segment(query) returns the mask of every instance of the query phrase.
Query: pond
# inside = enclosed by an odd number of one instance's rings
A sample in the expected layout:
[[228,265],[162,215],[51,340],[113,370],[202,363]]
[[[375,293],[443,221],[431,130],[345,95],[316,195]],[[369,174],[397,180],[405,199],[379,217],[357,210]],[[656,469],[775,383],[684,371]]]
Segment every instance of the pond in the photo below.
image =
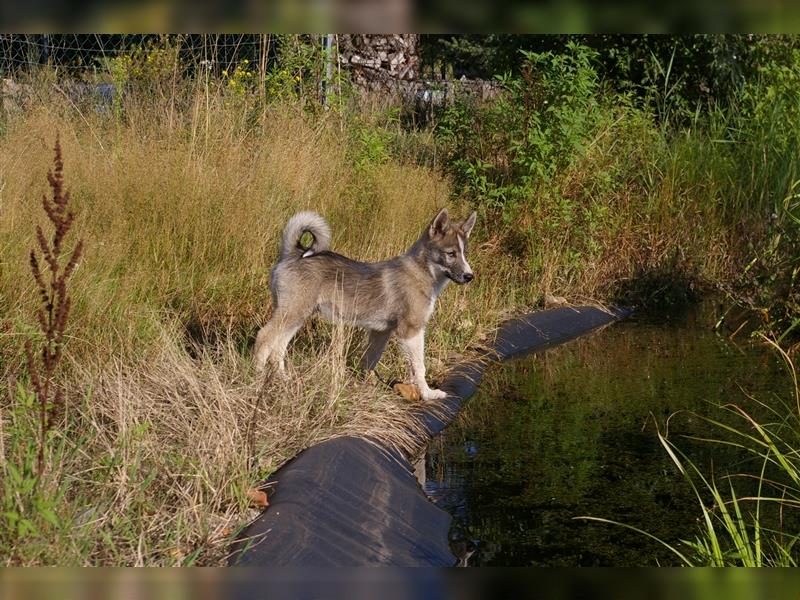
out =
[[639,315],[543,353],[488,368],[478,393],[468,401],[462,416],[430,445],[426,463],[426,492],[437,505],[452,514],[451,548],[471,566],[646,566],[679,564],[669,551],[641,534],[616,526],[573,519],[583,515],[607,518],[636,526],[670,543],[696,536],[700,513],[696,497],[657,439],[657,426],[663,432],[668,421],[669,437],[707,473],[738,472],[750,469],[740,452],[682,436],[719,434],[694,413],[725,419],[719,405],[732,402],[756,410],[746,394],[765,401],[776,394],[789,399],[789,377],[776,353],[740,334],[735,343],[712,331],[714,306],[708,303],[683,312],[665,316]]

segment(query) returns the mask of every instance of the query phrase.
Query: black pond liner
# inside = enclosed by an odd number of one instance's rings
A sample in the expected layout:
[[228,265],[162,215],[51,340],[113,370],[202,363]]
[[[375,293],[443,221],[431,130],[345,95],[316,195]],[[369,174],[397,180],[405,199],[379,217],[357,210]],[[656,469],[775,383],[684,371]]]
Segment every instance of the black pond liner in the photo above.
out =
[[[270,506],[240,534],[232,546],[229,565],[317,567],[382,565],[387,566],[452,566],[457,562],[448,545],[451,515],[429,502],[417,480],[409,458],[393,449],[357,437],[338,437],[306,449],[274,473],[270,480],[276,483],[275,492],[270,495]],[[631,314],[631,309],[605,310],[590,306],[553,309],[530,314],[504,323],[475,358],[455,366],[440,386],[449,396],[432,407],[422,407],[420,417],[425,432],[420,447],[442,431],[455,417],[465,401],[475,392],[487,364],[554,347]]]

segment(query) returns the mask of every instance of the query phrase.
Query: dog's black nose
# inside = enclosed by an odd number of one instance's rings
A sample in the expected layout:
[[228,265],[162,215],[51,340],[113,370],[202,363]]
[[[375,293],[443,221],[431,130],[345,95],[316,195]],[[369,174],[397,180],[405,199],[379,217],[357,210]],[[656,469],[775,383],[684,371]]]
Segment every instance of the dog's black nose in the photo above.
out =
[[472,281],[474,277],[472,273],[467,273],[463,275],[464,281],[467,283]]

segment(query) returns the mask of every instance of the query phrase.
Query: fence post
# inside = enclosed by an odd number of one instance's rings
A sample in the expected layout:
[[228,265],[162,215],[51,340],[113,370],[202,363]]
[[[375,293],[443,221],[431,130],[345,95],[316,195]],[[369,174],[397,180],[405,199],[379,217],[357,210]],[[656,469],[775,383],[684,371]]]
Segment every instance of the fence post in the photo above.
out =
[[325,56],[326,65],[325,69],[325,92],[323,98],[324,107],[328,107],[329,103],[329,96],[333,86],[333,53],[332,51],[334,34],[326,34],[325,47],[326,51]]

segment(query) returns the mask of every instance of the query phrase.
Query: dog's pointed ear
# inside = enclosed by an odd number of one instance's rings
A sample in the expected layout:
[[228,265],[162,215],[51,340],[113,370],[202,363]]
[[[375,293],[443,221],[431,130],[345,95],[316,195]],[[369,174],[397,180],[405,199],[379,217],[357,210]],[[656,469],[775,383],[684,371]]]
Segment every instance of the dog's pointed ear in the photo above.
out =
[[462,223],[460,227],[462,232],[463,232],[464,236],[468,238],[475,224],[477,216],[477,214],[474,210],[469,217]]
[[447,209],[443,208],[436,216],[431,223],[429,230],[429,234],[431,238],[443,235],[449,226],[449,217]]

